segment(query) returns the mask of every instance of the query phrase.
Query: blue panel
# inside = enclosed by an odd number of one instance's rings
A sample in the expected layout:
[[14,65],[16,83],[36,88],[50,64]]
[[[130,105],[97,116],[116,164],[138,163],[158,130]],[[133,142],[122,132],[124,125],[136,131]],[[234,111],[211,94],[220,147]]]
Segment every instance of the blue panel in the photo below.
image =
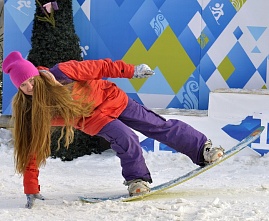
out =
[[[6,41],[7,43],[9,39],[11,39],[10,43],[6,44],[4,44],[4,59],[11,51],[18,50],[22,53],[24,57],[26,57],[31,46],[29,42],[29,41],[18,26],[9,12],[11,10],[5,10],[4,18],[5,24],[4,39],[8,39]],[[11,102],[14,95],[17,91],[17,90],[12,84],[8,75],[4,74],[3,77],[3,95],[4,95],[2,99],[2,110],[3,114],[11,114]],[[25,24],[23,29],[26,33],[27,34],[28,32],[28,28],[32,26],[31,25],[27,25]],[[13,27],[11,28],[5,28],[7,27]],[[29,38],[30,38],[30,36],[26,36]],[[25,15],[22,16],[26,17]],[[15,36],[16,40],[14,38]],[[24,29],[27,28],[26,30]]]
[[236,10],[235,9],[231,3],[230,0],[211,0],[210,2],[204,10],[203,13],[203,18],[207,25],[210,30],[215,38],[219,38],[218,37],[222,32],[234,16],[236,14]]
[[[88,44],[90,45],[89,51],[91,51],[83,58],[88,59],[92,59],[107,58],[111,58],[112,60],[116,60],[118,59],[114,58],[103,40],[96,31],[94,27],[90,23],[90,29],[89,27],[90,35],[89,39],[90,40],[86,39]],[[84,34],[80,31],[78,31],[78,35],[80,36]]]
[[82,4],[86,1],[84,0],[78,0],[76,1],[80,4],[78,5],[84,5]]
[[193,75],[192,74],[178,93],[177,96],[179,100],[182,104],[184,109],[198,109],[198,105],[199,89],[199,72],[196,70]]
[[145,1],[141,8],[138,10],[130,21],[130,24],[139,38],[140,38],[146,49],[148,50],[156,40],[158,36],[156,34],[154,30],[151,26],[150,23],[153,18],[158,14],[158,9],[155,4],[151,1]]
[[247,27],[255,40],[257,41],[262,35],[267,28],[268,27],[263,27],[251,26],[247,26]]
[[153,152],[154,150],[154,139],[148,138],[147,138],[141,142],[140,143],[141,146],[144,150],[148,152],[151,151]]
[[[15,0],[10,0],[6,2],[5,7],[5,13],[9,12],[12,16],[16,24],[16,27],[23,33],[24,31],[32,21],[35,7],[35,2],[33,1],[26,1],[22,2]],[[5,14],[5,20],[6,18],[8,22],[9,21],[8,16],[7,18]]]
[[199,86],[199,105],[198,109],[201,110],[207,110],[208,108],[209,99],[209,95],[210,91],[203,78],[200,75]]
[[[105,43],[111,54],[113,59],[121,59],[136,39],[137,35],[131,27],[129,21],[139,6],[139,0],[129,4],[128,11],[126,8],[126,4],[124,4],[120,7],[113,1],[107,1],[101,0],[99,1],[92,1],[91,8],[91,21],[90,21],[96,32]],[[96,44],[96,42],[91,42],[91,45]]]
[[260,75],[264,81],[265,82],[266,82],[267,72],[267,58],[265,58],[258,68],[258,71]]
[[161,143],[159,145],[159,150],[164,151],[172,151],[170,152],[175,153],[178,152],[174,149],[165,144]]
[[269,153],[269,150],[261,149],[252,148],[262,156],[264,156],[264,155]]
[[[80,5],[81,7],[80,3],[82,3],[78,1],[72,1],[72,5],[73,15],[77,15],[75,14],[77,13],[79,9],[81,9]],[[81,23],[76,23],[79,24],[83,24]],[[82,2],[83,4],[84,2],[85,1]]]
[[[240,141],[250,134],[250,132],[256,129],[261,126],[261,120],[259,119],[253,119],[253,116],[248,116],[239,124],[241,125],[232,125],[230,124],[223,127],[222,130],[224,131],[230,136],[234,138],[239,141]],[[254,143],[260,142],[258,138]]]
[[160,9],[161,11],[164,15],[168,22],[170,26],[173,30],[176,36],[179,36],[186,26],[190,21],[197,11],[201,11],[201,7],[197,0],[168,0],[170,1],[165,1],[165,2]]
[[207,38],[208,42],[206,44],[201,50],[201,57],[203,57],[214,43],[216,39],[209,29],[208,27],[205,27],[203,31],[202,32],[203,36]]
[[136,91],[131,83],[129,79],[117,78],[108,78],[108,80],[113,82],[119,87],[127,93],[136,93]]
[[185,108],[183,106],[177,97],[176,95],[172,100],[167,107],[168,108]]
[[243,34],[243,33],[240,27],[237,27],[233,33],[237,40],[239,40]]
[[256,71],[256,69],[246,53],[240,44],[237,42],[230,52],[229,51],[228,56],[231,62],[235,68],[235,70],[232,74],[227,81],[227,84],[232,88],[243,88]]
[[199,65],[201,57],[200,50],[201,50],[200,43],[199,45],[198,41],[190,29],[189,26],[186,26],[186,27],[183,31],[178,38],[183,47],[192,61],[196,67]]
[[11,51],[16,50],[20,50],[22,53],[27,50],[27,53],[30,46],[30,45],[28,41],[20,30],[19,28],[8,11],[6,12],[5,13],[5,27],[13,27],[11,28],[6,28],[4,34],[4,39],[14,39],[14,36],[16,36],[16,40],[11,40],[13,41],[9,44],[5,44],[4,56],[5,56]]
[[80,26],[75,26],[75,30],[80,40],[80,45],[82,52],[82,56],[84,60],[89,59],[90,57],[90,53],[92,52],[92,48],[90,46],[90,37],[91,33],[89,32],[95,32],[93,31],[95,30],[91,29],[90,24],[87,17],[84,13],[81,8],[79,8],[74,16],[74,23],[78,24],[79,22],[83,24],[83,28],[79,27]]
[[255,46],[251,52],[254,53],[261,53],[260,49],[256,46]]
[[4,96],[2,98],[2,110],[3,114],[11,115],[11,105],[13,96],[17,91],[17,90],[14,86],[10,80],[9,76],[7,74],[3,74],[3,92]]
[[125,0],[115,0],[115,2],[119,5],[117,6],[121,6],[124,1]]
[[155,75],[147,79],[143,85],[138,92],[138,93],[153,94],[161,94],[170,95],[174,95],[174,91],[171,88],[171,87],[166,80],[159,69],[159,68],[154,69]]
[[216,69],[216,67],[209,56],[207,55],[209,54],[205,54],[201,60],[200,62],[200,66],[197,68],[200,72],[200,74],[205,81],[207,81],[214,72]]
[[31,46],[31,39],[33,28],[33,20],[28,26],[23,33],[23,34],[26,38],[28,42],[29,43],[27,47],[29,47],[30,50]]
[[153,0],[153,1],[158,9],[163,5],[166,0]]
[[132,98],[134,100],[140,104],[143,105],[143,103],[140,98],[137,94],[138,93],[127,93],[128,97]]

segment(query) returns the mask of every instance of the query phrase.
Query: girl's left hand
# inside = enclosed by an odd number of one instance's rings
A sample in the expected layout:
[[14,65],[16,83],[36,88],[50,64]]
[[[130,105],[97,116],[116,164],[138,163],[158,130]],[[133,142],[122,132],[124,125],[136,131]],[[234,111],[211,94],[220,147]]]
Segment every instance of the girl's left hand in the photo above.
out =
[[140,64],[140,65],[135,66],[135,69],[134,73],[133,78],[147,78],[155,74],[153,70],[151,70],[151,69],[148,65],[144,64]]

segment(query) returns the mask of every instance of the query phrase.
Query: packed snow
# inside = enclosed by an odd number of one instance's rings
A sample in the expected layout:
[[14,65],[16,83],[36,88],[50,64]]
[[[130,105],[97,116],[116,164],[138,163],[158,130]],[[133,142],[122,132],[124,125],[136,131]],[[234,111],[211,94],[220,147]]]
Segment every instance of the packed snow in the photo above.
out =
[[[195,221],[269,221],[269,199],[269,158],[268,154],[262,157],[252,150],[248,148],[217,166],[202,174],[180,185],[161,193],[153,195],[140,201],[130,202],[107,201],[94,204],[84,203],[78,200],[78,196],[104,197],[127,193],[127,187],[123,185],[119,160],[111,149],[99,154],[84,156],[69,162],[64,162],[59,159],[48,159],[46,166],[41,168],[39,177],[41,188],[41,193],[46,197],[45,201],[36,200],[34,207],[30,209],[24,208],[26,198],[23,192],[22,177],[14,172],[13,149],[10,129],[0,129],[0,160],[1,164],[0,171],[0,220],[10,221],[41,220],[69,221],[92,220],[105,220],[109,221],[118,220],[124,221],[153,220],[165,221],[170,220]],[[152,186],[165,182],[184,174],[197,167],[184,154],[159,151],[143,153],[152,175],[153,181]],[[238,142],[221,131],[222,127],[228,123],[220,119],[212,119],[203,112],[200,114],[190,114],[162,115],[165,117],[183,120],[204,133],[212,140],[214,145],[220,145],[226,149],[230,148]],[[146,138],[139,134],[141,140]]]

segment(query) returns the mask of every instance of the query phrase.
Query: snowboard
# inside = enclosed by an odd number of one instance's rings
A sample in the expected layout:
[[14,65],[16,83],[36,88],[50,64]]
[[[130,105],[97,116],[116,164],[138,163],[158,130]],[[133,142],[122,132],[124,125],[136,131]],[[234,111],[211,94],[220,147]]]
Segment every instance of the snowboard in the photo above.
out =
[[129,194],[118,195],[109,197],[95,197],[79,196],[79,200],[89,203],[96,203],[110,200],[113,201],[130,202],[128,201],[140,200],[144,198],[159,192],[164,191],[176,186],[193,178],[214,167],[217,165],[233,156],[253,142],[258,138],[264,129],[264,127],[262,126],[258,128],[232,148],[225,152],[222,158],[216,162],[207,165],[202,167],[199,167],[185,174],[167,182],[154,187],[152,187],[150,192],[142,195],[134,196],[129,196]]

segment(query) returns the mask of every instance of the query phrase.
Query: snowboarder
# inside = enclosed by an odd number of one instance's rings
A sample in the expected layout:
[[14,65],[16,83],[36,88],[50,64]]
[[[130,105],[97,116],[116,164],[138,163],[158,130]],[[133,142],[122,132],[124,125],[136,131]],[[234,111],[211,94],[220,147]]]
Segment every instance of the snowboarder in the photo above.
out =
[[212,142],[202,133],[182,121],[171,119],[167,120],[127,96],[127,94],[110,81],[101,79],[106,77],[115,78],[146,78],[155,74],[148,65],[144,64],[137,65],[127,64],[121,60],[115,61],[108,59],[77,61],[73,60],[60,63],[50,68],[40,66],[36,67],[30,62],[22,57],[21,52],[13,51],[5,59],[3,63],[3,71],[8,75],[18,91],[13,98],[12,107],[12,115],[14,122],[14,150],[15,168],[18,173],[23,174],[24,193],[27,197],[26,207],[31,209],[36,199],[45,199],[40,193],[40,189],[38,181],[39,167],[45,164],[47,159],[50,155],[51,126],[62,126],[62,138],[64,138],[66,148],[73,141],[75,128],[87,134],[100,136],[107,140],[120,159],[122,171],[130,196],[146,193],[150,191],[149,184],[153,181],[144,159],[138,137],[132,129],[169,146],[177,151],[187,155],[196,165],[205,165],[215,161],[222,157],[224,150],[220,147],[212,147]]

